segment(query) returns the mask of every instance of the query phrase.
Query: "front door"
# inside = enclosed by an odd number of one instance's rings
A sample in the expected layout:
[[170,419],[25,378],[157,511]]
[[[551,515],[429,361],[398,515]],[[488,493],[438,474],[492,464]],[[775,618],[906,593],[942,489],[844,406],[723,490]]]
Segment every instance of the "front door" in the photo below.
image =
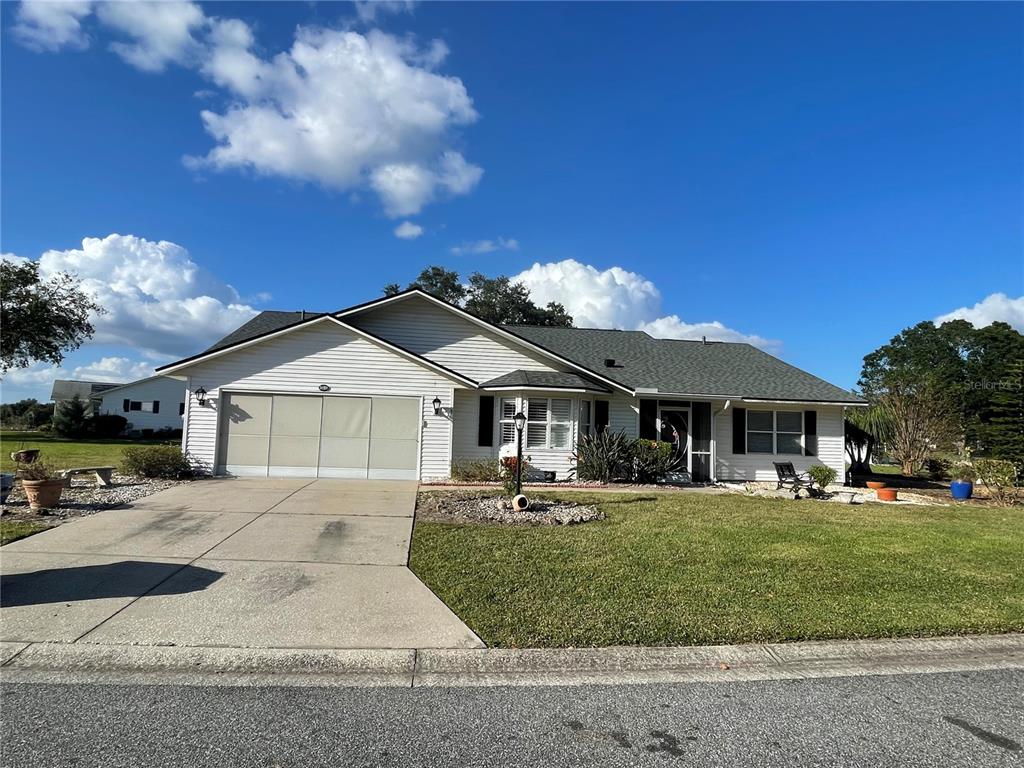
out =
[[674,463],[673,470],[666,475],[669,482],[691,482],[689,415],[689,409],[661,409],[659,415],[659,441],[671,444],[673,453]]

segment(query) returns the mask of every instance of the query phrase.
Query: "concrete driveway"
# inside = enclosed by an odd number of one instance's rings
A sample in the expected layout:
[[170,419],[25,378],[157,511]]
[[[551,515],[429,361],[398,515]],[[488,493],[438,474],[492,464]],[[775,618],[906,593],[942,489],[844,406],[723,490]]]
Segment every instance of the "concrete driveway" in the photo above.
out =
[[123,507],[78,520],[3,547],[0,553],[1,589],[0,640],[8,642],[68,642],[120,644],[292,648],[430,648],[483,646],[479,639],[406,567],[416,498],[416,482],[286,479],[209,479],[175,487]]

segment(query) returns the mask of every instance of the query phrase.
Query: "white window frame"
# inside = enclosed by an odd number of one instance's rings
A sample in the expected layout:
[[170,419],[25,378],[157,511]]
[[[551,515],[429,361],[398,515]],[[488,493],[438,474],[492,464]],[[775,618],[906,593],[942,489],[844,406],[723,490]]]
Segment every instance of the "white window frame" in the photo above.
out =
[[[803,412],[754,409],[748,409],[746,413],[745,433],[746,451],[749,454],[771,455],[778,456],[804,456],[805,428]],[[796,413],[800,416],[800,433],[779,429],[778,416],[779,412]],[[772,434],[772,448],[771,452],[752,450],[749,437],[751,433],[758,434]],[[750,413],[770,413],[772,417],[772,427],[771,431],[759,429],[750,429]],[[789,435],[798,435],[799,450],[795,452],[780,453],[778,449],[778,434]]]
[[[514,445],[516,432],[514,420],[511,416],[505,418],[504,403],[509,402],[513,403],[512,414],[517,413],[521,404],[521,398],[514,397],[503,397],[499,398],[498,416],[498,438],[499,446],[504,445]],[[504,439],[505,426],[508,426],[511,439],[507,443]]]
[[[540,450],[571,451],[573,447],[573,439],[576,420],[574,416],[574,407],[579,408],[576,399],[569,397],[521,396],[523,397],[502,397],[499,401],[498,417],[499,445],[515,445],[515,431],[514,420],[510,417],[504,417],[503,405],[507,402],[515,403],[513,414],[520,411],[528,417],[524,427],[523,446],[524,450]],[[544,444],[540,446],[536,445],[529,445],[529,432],[531,424],[544,426]],[[552,426],[565,426],[567,435],[565,446],[552,446]],[[569,403],[566,419],[556,419],[551,405],[553,400],[563,400]],[[543,401],[544,419],[530,419],[530,402],[536,406]],[[505,441],[504,434],[507,425],[512,441]]]

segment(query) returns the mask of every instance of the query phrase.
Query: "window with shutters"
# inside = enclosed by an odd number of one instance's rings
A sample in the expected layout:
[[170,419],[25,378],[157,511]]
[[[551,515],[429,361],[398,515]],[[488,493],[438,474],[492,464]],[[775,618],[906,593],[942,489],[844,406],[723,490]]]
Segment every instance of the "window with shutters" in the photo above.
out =
[[747,415],[747,452],[788,455],[799,455],[803,454],[802,443],[802,413],[786,411],[762,411],[748,410]]
[[517,406],[517,400],[513,397],[505,397],[500,399],[499,422],[500,440],[503,445],[514,444],[516,439],[516,432],[513,418],[516,412]]
[[527,405],[526,447],[532,449],[570,449],[572,427],[572,400],[567,398],[534,398],[529,398]]

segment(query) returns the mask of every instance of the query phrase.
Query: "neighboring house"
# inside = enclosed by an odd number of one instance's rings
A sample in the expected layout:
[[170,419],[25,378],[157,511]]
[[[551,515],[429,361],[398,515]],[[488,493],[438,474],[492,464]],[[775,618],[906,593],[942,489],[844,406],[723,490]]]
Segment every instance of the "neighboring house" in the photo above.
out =
[[53,383],[50,400],[58,406],[63,402],[71,400],[77,395],[86,407],[86,415],[91,416],[94,412],[101,399],[101,392],[120,386],[116,383],[57,379]]
[[121,415],[128,421],[127,430],[131,431],[171,429],[181,429],[183,425],[183,416],[185,409],[186,385],[184,380],[165,376],[153,376],[123,385],[116,385],[102,393],[99,413]]
[[644,332],[494,325],[415,289],[330,314],[263,312],[206,351],[158,370],[187,379],[183,447],[198,467],[217,474],[430,479],[448,478],[453,460],[494,460],[515,450],[514,414],[521,410],[528,416],[523,445],[533,467],[565,479],[574,471],[573,454],[578,436],[607,429],[674,443],[685,476],[698,480],[774,480],[773,461],[792,461],[799,471],[819,462],[844,473],[844,408],[862,404],[860,398],[746,344],[655,339]]

